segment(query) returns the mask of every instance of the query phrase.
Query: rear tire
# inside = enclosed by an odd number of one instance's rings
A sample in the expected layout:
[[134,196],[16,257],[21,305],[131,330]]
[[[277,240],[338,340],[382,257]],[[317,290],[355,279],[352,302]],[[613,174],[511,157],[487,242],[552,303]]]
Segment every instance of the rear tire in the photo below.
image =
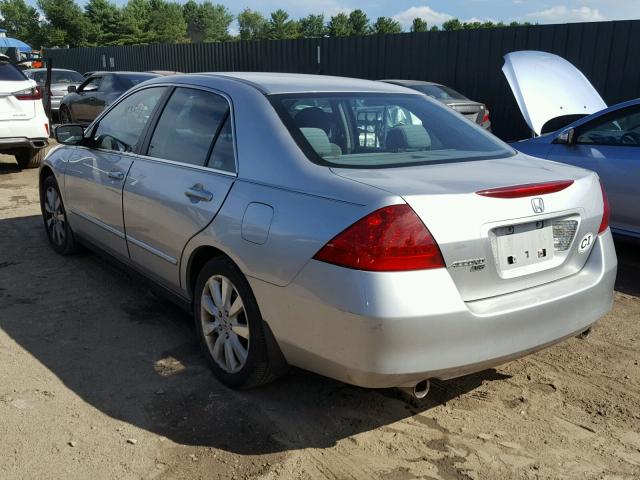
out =
[[24,148],[16,151],[15,156],[17,162],[20,168],[24,169],[35,168],[39,167],[43,159],[45,158],[47,150],[46,148],[35,149],[33,148]]
[[55,177],[51,175],[44,180],[40,198],[42,215],[46,232],[50,243],[53,249],[58,253],[62,255],[69,255],[77,251],[78,247],[71,229],[68,222],[66,212]]
[[207,262],[198,275],[194,293],[194,315],[197,335],[204,355],[207,359],[214,374],[222,383],[232,388],[248,389],[269,383],[278,378],[280,371],[279,366],[275,360],[274,349],[279,351],[268,328],[261,315],[255,298],[247,280],[235,264],[225,257],[216,257]]

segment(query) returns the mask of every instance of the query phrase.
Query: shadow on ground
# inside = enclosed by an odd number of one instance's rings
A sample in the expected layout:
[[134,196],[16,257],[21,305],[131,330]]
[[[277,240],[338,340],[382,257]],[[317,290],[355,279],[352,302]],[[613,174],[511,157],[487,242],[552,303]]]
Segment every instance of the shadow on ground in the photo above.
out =
[[39,216],[0,220],[0,328],[58,377],[69,388],[91,405],[110,416],[167,437],[180,444],[209,446],[241,454],[263,454],[310,447],[327,447],[344,438],[387,425],[426,410],[479,387],[481,383],[508,378],[492,369],[448,382],[437,382],[433,392],[420,406],[410,405],[395,391],[360,389],[297,369],[273,385],[253,391],[237,392],[223,387],[212,376],[198,350],[190,317],[172,304],[152,293],[111,261],[88,252],[70,257],[57,256],[47,245]]

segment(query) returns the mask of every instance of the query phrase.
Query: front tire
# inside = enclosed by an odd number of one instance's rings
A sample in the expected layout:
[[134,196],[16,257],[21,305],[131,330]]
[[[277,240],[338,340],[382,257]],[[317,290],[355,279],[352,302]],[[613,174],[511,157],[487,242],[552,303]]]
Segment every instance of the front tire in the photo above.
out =
[[57,253],[64,255],[68,255],[74,253],[77,249],[77,245],[72,231],[67,220],[67,216],[57,182],[53,176],[49,176],[44,180],[41,195],[41,207],[44,224],[50,244]]
[[39,167],[42,161],[46,155],[46,148],[35,149],[33,148],[26,148],[18,150],[15,154],[15,157],[18,164],[22,169],[36,168]]
[[70,111],[67,106],[61,105],[59,111],[59,118],[60,124],[69,124],[73,123],[73,120]]
[[268,383],[277,378],[276,369],[270,360],[267,332],[268,328],[262,318],[255,298],[248,282],[240,270],[226,257],[217,257],[207,262],[198,275],[194,293],[194,314],[196,330],[203,353],[207,359],[214,374],[222,383],[233,388],[252,388]]

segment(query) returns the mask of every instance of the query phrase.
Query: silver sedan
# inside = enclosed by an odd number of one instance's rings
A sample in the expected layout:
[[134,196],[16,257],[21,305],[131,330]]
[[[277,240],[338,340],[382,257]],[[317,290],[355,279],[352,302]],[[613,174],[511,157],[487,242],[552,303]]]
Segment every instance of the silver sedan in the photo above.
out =
[[591,171],[524,156],[441,104],[413,90],[379,82],[323,76],[257,73],[215,73],[156,78],[129,90],[86,128],[65,124],[55,132],[61,145],[50,152],[40,171],[43,221],[53,249],[70,255],[80,242],[96,246],[163,287],[172,297],[192,308],[202,349],[218,379],[232,387],[253,387],[273,380],[290,364],[363,387],[406,387],[424,395],[430,378],[447,379],[497,365],[583,332],[611,308],[617,263],[608,223],[608,206],[597,176]]

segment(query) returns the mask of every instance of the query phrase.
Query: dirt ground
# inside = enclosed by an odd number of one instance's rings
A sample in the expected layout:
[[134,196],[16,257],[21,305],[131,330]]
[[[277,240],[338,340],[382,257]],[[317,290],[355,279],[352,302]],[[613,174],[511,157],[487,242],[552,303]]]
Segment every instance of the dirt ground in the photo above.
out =
[[49,249],[39,214],[36,171],[19,171],[10,157],[0,157],[0,479],[220,479],[461,479],[640,479],[640,254],[637,246],[617,244],[620,264],[615,306],[587,339],[573,339],[535,355],[461,379],[435,383],[427,400],[417,406],[406,403],[396,391],[360,389],[299,370],[273,385],[250,392],[234,392],[216,383],[200,355],[189,316],[154,294],[110,261],[88,252],[64,259]]

